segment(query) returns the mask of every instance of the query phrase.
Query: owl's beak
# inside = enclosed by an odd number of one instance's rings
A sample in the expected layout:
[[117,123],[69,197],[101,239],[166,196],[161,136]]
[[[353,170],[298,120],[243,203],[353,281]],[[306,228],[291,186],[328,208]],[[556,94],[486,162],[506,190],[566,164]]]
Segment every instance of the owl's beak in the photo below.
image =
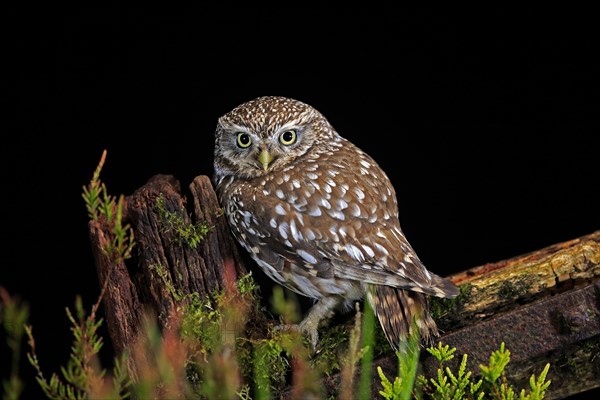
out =
[[265,148],[263,148],[261,152],[258,156],[258,160],[262,165],[265,171],[268,169],[269,165],[273,159],[273,158],[269,151]]

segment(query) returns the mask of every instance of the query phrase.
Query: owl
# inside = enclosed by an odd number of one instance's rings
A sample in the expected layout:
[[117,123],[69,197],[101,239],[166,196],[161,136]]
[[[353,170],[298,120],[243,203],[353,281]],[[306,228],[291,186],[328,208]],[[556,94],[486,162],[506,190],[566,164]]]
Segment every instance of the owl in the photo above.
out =
[[428,296],[447,298],[457,296],[458,290],[452,282],[431,272],[424,266],[401,230],[396,193],[389,179],[374,159],[339,134],[322,114],[308,104],[287,97],[265,96],[243,103],[219,118],[215,135],[214,162],[214,184],[220,202],[234,236],[264,273],[277,283],[301,295],[313,299],[314,303],[303,319],[296,327],[309,338],[314,351],[318,342],[318,327],[338,310],[349,309],[356,301],[365,300],[372,308],[391,347],[396,350],[415,329],[425,340],[439,335],[436,325],[428,310]]

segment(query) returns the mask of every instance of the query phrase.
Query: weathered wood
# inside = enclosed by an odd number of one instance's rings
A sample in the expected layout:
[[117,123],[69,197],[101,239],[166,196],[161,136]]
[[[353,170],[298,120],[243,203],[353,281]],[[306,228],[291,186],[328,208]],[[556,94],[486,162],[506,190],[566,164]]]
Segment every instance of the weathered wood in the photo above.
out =
[[[117,353],[134,348],[147,313],[157,315],[160,328],[168,327],[177,305],[186,301],[186,295],[195,292],[204,297],[225,286],[247,272],[244,260],[239,253],[231,236],[208,177],[200,175],[189,187],[194,196],[194,216],[186,210],[186,198],[182,196],[179,183],[174,177],[166,175],[155,175],[142,187],[126,198],[124,214],[124,221],[133,227],[135,240],[134,257],[127,263],[115,263],[104,252],[107,240],[111,237],[110,228],[105,222],[92,221],[88,227],[100,283],[108,279],[107,290],[103,300],[109,334],[114,348]],[[210,228],[205,239],[196,247],[191,246],[180,237],[176,228],[165,221],[165,212],[187,225],[207,223]],[[133,377],[137,376],[138,365],[130,364],[129,369]],[[135,363],[134,359],[130,357],[130,363]],[[159,198],[162,205],[158,207]]]
[[469,269],[448,277],[461,287],[463,295],[455,302],[444,302],[451,307],[438,320],[441,329],[447,331],[451,326],[454,331],[463,325],[470,325],[487,317],[496,315],[500,312],[505,312],[536,300],[570,290],[575,287],[588,284],[600,276],[600,231],[588,235],[547,247],[531,253]]
[[[105,251],[109,238],[110,227],[108,227],[104,218],[98,221],[91,221],[88,226],[91,245],[100,284],[106,284],[106,290],[102,299],[108,332],[114,349],[117,354],[133,347],[138,338],[138,333],[143,321],[142,308],[137,289],[132,280],[128,269],[123,262],[115,263],[107,255]],[[128,362],[128,369],[133,379],[137,379],[137,368],[132,362]]]
[[[437,322],[445,333],[438,339],[443,343],[457,348],[458,357],[447,365],[456,367],[463,354],[467,353],[471,370],[479,371],[478,364],[487,364],[491,353],[499,348],[502,341],[511,352],[511,361],[507,368],[507,376],[520,388],[529,388],[528,381],[532,373],[539,374],[546,363],[552,364],[547,378],[553,380],[545,398],[549,400],[562,398],[586,391],[600,386],[600,230],[589,235],[542,249],[525,255],[467,270],[448,277],[461,288],[461,294],[457,300],[440,302]],[[390,377],[398,371],[396,355],[389,355],[376,361]],[[438,364],[428,352],[422,352],[422,362],[426,375],[434,376]],[[375,384],[374,393],[379,389]]]
[[200,253],[203,255],[203,260],[209,265],[216,266],[217,270],[222,271],[225,282],[229,279],[235,279],[235,276],[228,276],[227,274],[231,275],[230,266],[234,265],[238,267],[235,272],[239,275],[247,272],[245,264],[245,257],[239,252],[238,247],[232,236],[225,217],[219,204],[210,179],[206,176],[202,175],[195,178],[189,187],[193,198],[194,212],[196,219],[199,223],[205,223],[212,228],[214,234],[208,235],[201,245]]

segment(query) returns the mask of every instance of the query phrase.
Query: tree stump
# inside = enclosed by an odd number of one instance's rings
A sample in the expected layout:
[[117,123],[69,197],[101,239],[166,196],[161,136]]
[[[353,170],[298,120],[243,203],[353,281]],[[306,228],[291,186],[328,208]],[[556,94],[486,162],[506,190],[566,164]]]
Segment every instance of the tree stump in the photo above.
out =
[[[503,341],[512,354],[507,373],[521,387],[526,387],[530,375],[541,371],[546,362],[552,363],[548,378],[552,380],[546,399],[562,398],[600,386],[600,230],[589,235],[510,259],[470,269],[448,277],[461,288],[461,295],[455,300],[432,301],[439,327],[444,332],[439,341],[457,348],[457,354],[469,354],[469,367],[475,371],[479,364],[486,364],[492,351],[497,350]],[[100,283],[107,279],[107,289],[103,301],[108,329],[114,349],[118,354],[135,346],[146,312],[150,311],[156,315],[161,328],[167,328],[177,300],[189,293],[198,292],[202,297],[225,287],[247,272],[248,257],[238,249],[220,209],[210,179],[205,176],[196,177],[189,187],[193,199],[191,212],[186,209],[188,201],[182,194],[178,181],[172,176],[156,175],[142,187],[126,198],[125,219],[134,228],[136,252],[133,262],[114,264],[103,251],[109,234],[107,224],[102,220],[89,222],[89,233]],[[206,237],[197,247],[182,246],[175,230],[165,228],[164,211],[180,217],[186,224],[206,222],[211,228]],[[394,353],[374,361],[374,367],[381,366],[387,376],[396,376],[398,363]],[[422,352],[422,367],[431,377],[437,367],[428,353]],[[324,387],[333,394],[340,380],[337,375],[325,379]],[[135,380],[139,366],[130,360],[128,367],[131,375]],[[379,384],[376,372],[372,386],[374,397],[378,396]]]
[[[108,235],[108,227],[105,221],[91,221],[88,227],[99,280],[102,284],[108,278],[107,288],[103,301],[110,338],[117,354],[134,348],[144,323],[145,316],[149,313],[156,315],[161,329],[168,328],[176,306],[176,297],[185,301],[185,295],[196,292],[205,297],[247,273],[246,262],[240,253],[223,216],[209,178],[205,176],[199,176],[190,184],[190,190],[193,195],[193,214],[186,210],[187,200],[182,194],[179,182],[173,176],[155,175],[143,186],[125,199],[124,220],[133,226],[135,239],[135,262],[130,265],[123,263],[114,264],[104,252]],[[204,240],[195,248],[183,245],[175,230],[165,225],[164,214],[165,210],[171,215],[180,217],[185,224],[207,224],[210,228]],[[134,380],[138,375],[139,367],[130,357],[128,368]],[[161,208],[157,207],[160,198]]]

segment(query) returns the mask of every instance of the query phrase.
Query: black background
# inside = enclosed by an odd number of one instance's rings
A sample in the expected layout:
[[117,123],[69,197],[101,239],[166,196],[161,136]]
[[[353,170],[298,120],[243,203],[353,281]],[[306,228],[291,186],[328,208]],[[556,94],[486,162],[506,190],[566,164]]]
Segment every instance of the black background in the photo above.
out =
[[[423,8],[336,7],[318,6],[278,9],[257,6],[250,8],[165,8],[149,6],[52,6],[17,9],[2,5],[2,110],[6,113],[0,150],[2,190],[0,285],[29,304],[41,363],[48,374],[66,363],[71,339],[64,309],[80,294],[88,308],[100,293],[87,235],[87,217],[81,194],[105,148],[109,154],[101,177],[112,194],[130,194],[155,173],[174,174],[185,189],[195,176],[212,174],[213,134],[217,118],[240,103],[262,95],[283,95],[303,100],[321,111],[339,132],[374,157],[387,172],[398,193],[401,223],[407,237],[429,269],[444,275],[518,255],[600,230],[598,199],[598,38],[598,26],[593,10],[573,7]],[[28,364],[23,360],[23,377],[28,381],[24,398],[39,395]]]

